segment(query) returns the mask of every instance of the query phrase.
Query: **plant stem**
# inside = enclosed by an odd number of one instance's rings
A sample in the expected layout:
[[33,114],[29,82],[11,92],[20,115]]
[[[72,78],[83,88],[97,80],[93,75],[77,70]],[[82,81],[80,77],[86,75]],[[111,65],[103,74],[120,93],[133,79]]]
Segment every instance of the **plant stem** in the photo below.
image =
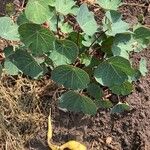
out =
[[79,43],[80,31],[78,31],[77,36],[77,43],[76,43],[79,48]]
[[56,22],[57,34],[59,31],[59,13],[57,13],[57,24]]
[[99,34],[91,44],[89,48],[90,49],[101,36],[109,30],[107,30]]
[[120,103],[120,97],[121,96],[117,95],[118,100]]
[[25,0],[23,0],[22,3],[21,8],[23,9],[25,2]]

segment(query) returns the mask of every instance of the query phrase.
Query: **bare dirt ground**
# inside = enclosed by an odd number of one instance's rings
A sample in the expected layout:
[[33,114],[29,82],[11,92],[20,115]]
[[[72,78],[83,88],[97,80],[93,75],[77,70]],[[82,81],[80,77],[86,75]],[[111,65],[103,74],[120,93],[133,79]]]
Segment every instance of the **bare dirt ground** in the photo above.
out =
[[[88,148],[88,150],[150,150],[150,89],[150,74],[148,73],[146,77],[141,78],[141,80],[135,83],[135,89],[133,93],[127,97],[123,97],[122,100],[126,100],[131,105],[132,109],[130,112],[118,115],[111,115],[109,111],[103,110],[100,109],[95,116],[88,116],[80,114],[75,114],[67,112],[66,113],[58,109],[57,104],[57,97],[60,95],[57,86],[50,80],[48,75],[38,81],[34,81],[24,77],[17,77],[3,76],[0,82],[0,149],[5,150],[48,150],[46,142],[47,122],[47,118],[51,109],[52,110],[53,128],[54,132],[53,141],[55,143],[60,144],[72,139],[77,140],[85,144]],[[141,23],[147,26],[150,26],[150,12],[148,12],[148,2],[145,0],[128,0],[127,3],[132,3],[136,5],[126,5],[119,10],[123,12],[123,15],[126,20],[131,23],[135,23],[140,18]],[[139,61],[141,57],[146,57],[148,63],[148,68],[150,71],[150,49],[145,49],[144,51],[133,56],[136,65]],[[4,3],[5,1],[0,1],[0,12],[5,14]],[[114,96],[110,100],[115,101]],[[143,16],[142,20],[140,16]]]

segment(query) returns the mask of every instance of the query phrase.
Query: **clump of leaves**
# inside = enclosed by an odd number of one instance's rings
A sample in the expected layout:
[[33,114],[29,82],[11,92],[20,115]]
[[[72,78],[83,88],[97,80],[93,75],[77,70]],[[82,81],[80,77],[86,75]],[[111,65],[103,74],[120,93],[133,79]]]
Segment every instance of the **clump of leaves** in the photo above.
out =
[[[88,4],[84,3],[79,7],[74,0],[29,0],[25,8],[18,17],[16,22],[6,16],[0,18],[0,37],[4,39],[17,42],[17,46],[13,45],[4,49],[5,56],[5,60],[0,68],[0,73],[3,68],[7,74],[16,75],[22,73],[35,79],[42,77],[49,70],[46,68],[51,68],[51,79],[60,85],[63,85],[66,89],[66,93],[62,94],[59,100],[60,107],[65,108],[71,111],[82,112],[88,114],[95,114],[98,108],[110,108],[114,105],[108,100],[105,100],[103,89],[107,88],[115,94],[120,95],[127,95],[131,93],[133,89],[132,82],[138,79],[140,75],[145,75],[147,71],[145,58],[141,58],[139,69],[137,68],[133,68],[130,59],[131,53],[136,53],[147,47],[150,42],[150,29],[138,24],[132,27],[122,19],[122,15],[117,11],[119,6],[121,6],[121,0],[102,0],[93,1],[106,12],[101,23],[97,23],[94,12],[90,11]],[[113,113],[121,112],[128,109],[128,104],[120,103],[112,109]]]

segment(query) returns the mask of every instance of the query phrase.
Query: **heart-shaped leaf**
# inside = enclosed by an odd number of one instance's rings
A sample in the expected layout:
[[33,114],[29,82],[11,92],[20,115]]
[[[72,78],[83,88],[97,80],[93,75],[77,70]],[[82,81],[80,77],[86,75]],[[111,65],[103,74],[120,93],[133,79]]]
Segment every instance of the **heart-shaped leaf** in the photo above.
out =
[[54,47],[49,57],[50,57],[54,64],[55,65],[57,66],[62,65],[74,63],[78,55],[79,51],[77,46],[74,42],[67,40],[56,40],[54,43]]
[[141,26],[137,26],[134,30],[134,33],[133,38],[135,41],[134,48],[136,52],[138,52],[142,50],[147,47],[150,43],[150,29],[146,27]]
[[61,84],[65,86],[66,88],[70,88],[75,90],[79,89],[83,89],[86,88],[90,81],[89,76],[85,71],[79,68],[68,65],[63,65],[56,67],[52,72],[52,80],[53,80],[59,84]]
[[114,36],[119,33],[124,33],[128,32],[129,26],[127,23],[121,20],[122,18],[121,14],[116,11],[107,11],[103,20],[103,30],[108,32],[105,33],[110,36]]
[[114,94],[121,95],[126,96],[124,95],[129,95],[133,90],[133,88],[132,83],[131,83],[127,81],[126,81],[120,85],[119,83],[119,85],[115,85],[112,87],[110,87],[110,88]]
[[96,69],[94,74],[95,78],[97,81],[98,82],[104,86],[112,87],[113,86],[117,84],[121,85],[124,81],[128,79],[128,75],[131,76],[134,74],[134,70],[131,67],[130,62],[126,59],[122,57],[118,56],[114,56],[116,57],[112,57],[100,64]]
[[55,41],[55,37],[54,36],[48,29],[44,28],[39,25],[30,23],[28,23],[21,25],[19,28],[19,34],[21,35],[21,39],[24,44],[32,51],[32,54],[36,55],[40,55],[44,53],[49,52],[53,47],[53,42]]
[[13,55],[14,64],[16,65],[18,69],[22,71],[24,74],[29,76],[33,78],[37,78],[41,75],[43,74],[43,69],[34,59],[28,52],[21,50],[17,50]]
[[50,9],[49,5],[51,4],[51,0],[29,0],[26,6],[25,12],[27,19],[34,23],[38,24],[42,24],[43,23],[53,16],[53,10]]
[[97,108],[95,104],[90,98],[85,96],[73,91],[71,91],[64,93],[59,99],[60,107],[65,108],[71,111],[78,112],[82,112],[86,114],[90,114],[92,115],[96,114]]
[[10,19],[12,18],[6,17],[0,17],[0,37],[1,37],[7,40],[18,41],[19,40],[18,27],[15,23],[14,25],[14,22]]
[[122,103],[120,102],[112,108],[111,112],[112,114],[117,113],[123,113],[125,111],[129,111],[130,110],[130,106],[126,103]]
[[80,8],[77,14],[77,21],[83,31],[88,35],[92,35],[97,31],[98,27],[98,26],[94,18],[94,14],[88,10],[88,8],[86,4],[82,4],[80,7]]
[[114,56],[121,56],[127,59],[129,59],[129,53],[134,50],[133,47],[135,41],[133,40],[131,35],[129,34],[117,34],[115,37],[112,47],[112,51]]
[[110,10],[117,10],[118,8],[121,4],[121,0],[97,0],[97,2],[103,9]]

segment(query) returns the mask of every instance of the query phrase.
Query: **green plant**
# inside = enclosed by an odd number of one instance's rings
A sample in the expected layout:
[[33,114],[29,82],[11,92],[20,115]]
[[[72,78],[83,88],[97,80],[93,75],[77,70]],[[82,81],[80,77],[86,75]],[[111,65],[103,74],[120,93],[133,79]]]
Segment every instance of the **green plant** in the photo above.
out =
[[[4,49],[5,59],[2,65],[5,72],[11,75],[18,75],[18,73],[23,73],[35,79],[42,77],[47,72],[49,67],[52,70],[51,75],[52,80],[68,89],[59,99],[59,103],[60,107],[67,108],[68,110],[90,114],[95,114],[98,108],[110,108],[114,105],[108,100],[103,98],[103,87],[108,87],[114,94],[121,95],[127,95],[131,93],[133,89],[132,82],[138,79],[141,75],[145,75],[147,71],[146,66],[146,60],[141,57],[140,67],[135,69],[133,68],[129,58],[133,52],[139,52],[146,47],[150,42],[150,29],[138,24],[132,27],[129,24],[122,20],[122,16],[117,10],[120,5],[121,7],[121,0],[97,0],[96,4],[104,9],[105,15],[101,23],[98,24],[95,18],[95,14],[89,10],[90,5],[84,4],[78,6],[74,0],[29,0],[24,11],[21,12],[16,21],[14,21],[9,17],[0,17],[0,37],[7,40],[11,41],[12,45]],[[129,110],[128,104],[119,102],[111,111],[113,113],[121,112],[125,110]]]

